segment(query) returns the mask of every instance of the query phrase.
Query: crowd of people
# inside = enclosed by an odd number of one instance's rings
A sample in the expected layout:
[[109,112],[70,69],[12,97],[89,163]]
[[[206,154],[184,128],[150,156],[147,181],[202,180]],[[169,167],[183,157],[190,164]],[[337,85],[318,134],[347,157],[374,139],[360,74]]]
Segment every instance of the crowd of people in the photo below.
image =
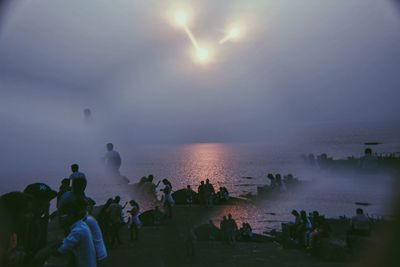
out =
[[[318,249],[320,246],[323,239],[329,238],[332,232],[331,226],[324,216],[321,216],[317,210],[307,215],[306,211],[302,210],[299,212],[294,209],[291,213],[294,217],[294,221],[288,224],[283,224],[288,230],[289,238],[295,241],[300,247],[308,249]],[[346,234],[346,241],[349,248],[352,248],[352,237],[357,236],[369,236],[371,229],[371,221],[361,208],[357,208],[356,215],[351,218],[348,230]]]
[[245,222],[243,222],[241,227],[239,228],[236,222],[233,218],[231,214],[226,215],[228,216],[223,216],[222,221],[221,219],[220,226],[221,240],[229,244],[234,244],[237,240],[244,241],[251,241],[253,236],[252,228],[251,227],[249,223]]
[[[215,204],[216,204],[224,203],[230,199],[229,193],[226,187],[221,187],[220,186],[219,191],[216,192],[213,185],[208,178],[206,181],[201,181],[199,186],[198,187],[198,203],[207,207],[211,207]],[[188,199],[187,197],[189,206],[193,201],[193,197],[191,196],[192,192],[192,191],[189,185],[187,189]]]
[[298,180],[297,178],[296,178],[291,174],[282,177],[281,174],[277,173],[276,175],[271,174],[273,173],[269,173],[268,172],[267,177],[270,183],[269,186],[270,189],[277,189],[281,192],[286,192],[287,190],[287,186],[289,186],[299,181]]

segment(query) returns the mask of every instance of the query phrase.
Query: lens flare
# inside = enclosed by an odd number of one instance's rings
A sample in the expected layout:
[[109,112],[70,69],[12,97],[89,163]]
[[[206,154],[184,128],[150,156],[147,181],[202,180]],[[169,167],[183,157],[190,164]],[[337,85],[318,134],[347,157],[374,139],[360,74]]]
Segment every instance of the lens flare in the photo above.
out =
[[181,27],[185,27],[187,25],[189,18],[189,17],[188,13],[183,10],[179,10],[175,12],[174,16],[174,20],[177,26]]
[[236,27],[232,28],[229,31],[229,35],[231,39],[235,40],[239,38],[240,36],[241,31],[240,28]]
[[236,26],[233,26],[227,30],[226,34],[219,42],[219,44],[223,44],[229,41],[234,41],[238,40],[241,36],[242,32],[242,30],[240,27]]
[[200,48],[196,49],[196,56],[199,62],[205,64],[203,63],[207,63],[210,59],[210,54],[209,50],[208,50],[204,48]]

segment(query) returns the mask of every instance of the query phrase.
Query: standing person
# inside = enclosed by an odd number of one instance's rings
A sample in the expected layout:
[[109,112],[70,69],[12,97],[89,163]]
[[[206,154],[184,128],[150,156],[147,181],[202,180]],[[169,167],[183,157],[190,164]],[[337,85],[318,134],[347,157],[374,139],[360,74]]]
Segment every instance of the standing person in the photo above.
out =
[[227,226],[228,242],[228,243],[232,244],[235,243],[236,237],[237,232],[238,228],[235,220],[233,219],[231,214],[228,214]]
[[76,178],[82,178],[86,180],[86,177],[84,173],[79,171],[79,165],[77,164],[72,164],[71,167],[70,166],[72,172],[69,178],[72,180]]
[[110,222],[111,246],[112,248],[114,245],[116,241],[120,246],[122,243],[120,239],[120,230],[122,223],[122,212],[123,208],[120,204],[120,197],[116,196],[113,202],[109,207],[108,210],[108,214]]
[[267,177],[270,181],[270,186],[271,188],[275,188],[276,186],[276,180],[273,174],[272,173],[268,173],[267,176]]
[[173,206],[175,202],[172,196],[172,184],[167,179],[163,179],[162,182],[163,183],[165,187],[162,189],[160,190],[164,192],[164,207],[166,211],[166,215],[168,218],[172,218],[172,206]]
[[193,200],[193,192],[190,185],[187,185],[186,192],[185,190],[186,196],[186,202],[190,208],[191,206],[192,208]]
[[56,207],[59,208],[60,200],[62,195],[66,192],[71,191],[70,181],[72,181],[68,178],[64,178],[61,182],[61,184],[59,188],[59,190],[57,194],[57,200]]
[[130,233],[130,239],[131,241],[138,240],[139,234],[139,229],[142,223],[141,222],[139,218],[140,210],[139,204],[134,200],[132,200],[128,203],[130,204],[132,208],[127,212],[130,213],[129,225]]
[[78,197],[85,198],[85,190],[87,185],[87,181],[86,178],[82,177],[75,177],[77,178],[72,179],[72,186],[71,191],[68,191],[63,194],[60,198],[59,203],[59,210],[62,214],[63,210],[63,205],[64,205],[68,202],[73,200],[73,199]]
[[87,223],[84,222],[86,214],[86,201],[82,198],[77,198],[65,204],[66,217],[64,221],[66,227],[70,229],[68,236],[63,240],[61,245],[54,253],[54,255],[58,255],[65,254],[69,252],[73,252],[75,265],[73,266],[80,267],[96,267],[96,250],[91,231]]
[[201,181],[199,186],[198,187],[198,200],[199,204],[204,204],[205,202],[205,186],[204,181]]
[[110,222],[108,214],[108,210],[110,206],[113,202],[113,198],[109,198],[106,203],[102,206],[96,218],[102,231],[103,237],[103,239],[108,247],[110,244],[111,236],[110,238],[111,233],[110,226]]
[[120,176],[120,174],[119,170],[121,166],[122,162],[120,155],[117,151],[114,150],[114,146],[111,142],[106,145],[107,151],[104,157],[105,165],[108,170],[114,175]]
[[32,197],[33,203],[32,207],[33,213],[33,220],[30,226],[30,242],[29,246],[31,251],[35,254],[41,249],[45,247],[47,243],[48,232],[49,216],[50,203],[52,199],[56,198],[57,192],[51,189],[47,184],[41,183],[34,183],[29,185],[24,189],[24,193],[28,194]]
[[301,210],[300,213],[301,222],[300,231],[300,240],[302,240],[305,247],[310,247],[311,243],[311,236],[312,226],[311,222],[308,217],[306,212],[303,210]]
[[213,199],[215,192],[215,190],[213,186],[210,182],[209,179],[206,179],[205,190],[204,190],[206,205],[208,207],[212,207],[213,205]]
[[223,218],[221,222],[220,223],[221,240],[223,242],[228,242],[228,221],[226,216],[223,216]]

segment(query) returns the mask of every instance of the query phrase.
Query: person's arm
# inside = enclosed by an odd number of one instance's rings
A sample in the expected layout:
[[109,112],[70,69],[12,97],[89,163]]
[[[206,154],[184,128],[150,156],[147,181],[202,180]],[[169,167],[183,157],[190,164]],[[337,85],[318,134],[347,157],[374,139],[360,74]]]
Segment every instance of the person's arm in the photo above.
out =
[[63,240],[61,245],[57,250],[57,252],[63,254],[70,250],[71,250],[79,244],[80,240],[80,236],[78,232],[76,231],[71,231],[69,235]]
[[124,205],[123,207],[122,205],[122,209],[126,209],[124,208],[126,207],[128,203],[127,201]]

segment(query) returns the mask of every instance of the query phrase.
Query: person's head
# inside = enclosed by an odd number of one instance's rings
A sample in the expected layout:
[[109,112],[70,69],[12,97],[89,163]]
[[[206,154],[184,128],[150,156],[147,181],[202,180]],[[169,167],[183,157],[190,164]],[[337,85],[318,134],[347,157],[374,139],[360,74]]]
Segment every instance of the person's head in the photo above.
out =
[[189,185],[187,185],[187,189],[191,189],[191,186]]
[[232,216],[229,212],[228,217],[228,219],[232,219]]
[[223,219],[224,221],[227,220],[227,216],[223,216]]
[[91,113],[91,110],[89,108],[85,108],[84,110],[84,114],[86,117],[90,117]]
[[137,205],[137,202],[134,200],[130,200],[129,203],[132,207]]
[[274,179],[274,177],[272,173],[268,173],[267,176],[269,179]]
[[275,176],[277,180],[281,180],[281,175],[279,173],[275,175]]
[[70,185],[70,179],[68,178],[64,178],[63,180],[62,178],[61,184],[64,186],[69,187]]
[[71,167],[71,171],[74,172],[78,172],[79,170],[79,165],[77,164],[72,164]]
[[200,184],[203,185],[204,185],[204,181],[201,181]]
[[298,211],[296,210],[292,210],[291,214],[296,217],[300,216],[299,215]]
[[96,201],[95,201],[91,198],[86,198],[87,212],[90,214],[92,214],[95,204],[96,206]]
[[114,203],[115,203],[119,204],[121,199],[120,196],[116,196],[114,199]]
[[312,215],[314,218],[319,217],[319,212],[317,211],[313,211]]
[[364,152],[366,156],[367,155],[371,155],[372,153],[372,149],[370,148],[366,148]]
[[87,183],[86,179],[82,177],[79,177],[72,180],[72,192],[73,192],[78,195],[83,195],[87,185]]
[[63,208],[64,214],[61,222],[62,222],[63,226],[68,227],[69,227],[73,224],[79,220],[83,219],[86,216],[87,212],[87,200],[83,197],[77,197],[73,199],[72,199],[66,203],[65,203]]
[[363,215],[364,213],[363,209],[359,208],[356,209],[356,214],[359,215]]
[[210,180],[208,179],[206,179],[206,184],[209,184],[210,182]]
[[106,147],[108,151],[112,151],[114,149],[114,145],[112,143],[108,143],[106,146]]

